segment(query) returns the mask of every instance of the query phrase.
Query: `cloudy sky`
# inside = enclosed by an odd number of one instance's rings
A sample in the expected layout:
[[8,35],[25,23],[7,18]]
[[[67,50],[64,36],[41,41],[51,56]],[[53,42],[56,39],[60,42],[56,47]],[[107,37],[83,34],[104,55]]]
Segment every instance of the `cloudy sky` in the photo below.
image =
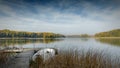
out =
[[91,35],[96,33],[99,32],[120,28],[120,0],[0,0],[0,29],[7,29],[23,31],[40,32],[52,32],[64,34],[68,35],[71,34],[85,34],[83,33],[91,34]]

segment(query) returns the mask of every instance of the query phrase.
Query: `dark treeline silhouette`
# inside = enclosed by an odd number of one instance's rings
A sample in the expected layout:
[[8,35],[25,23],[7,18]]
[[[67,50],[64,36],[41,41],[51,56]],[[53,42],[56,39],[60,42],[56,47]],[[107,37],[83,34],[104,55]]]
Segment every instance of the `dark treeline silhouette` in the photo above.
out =
[[95,34],[95,37],[120,37],[120,29],[115,29],[117,30],[106,31],[108,32],[103,32]]
[[34,33],[36,32],[32,32],[18,31],[13,31],[6,29],[2,30],[0,30],[0,38],[62,38],[66,36],[59,34],[58,34],[47,32],[41,32],[43,33],[38,32]]

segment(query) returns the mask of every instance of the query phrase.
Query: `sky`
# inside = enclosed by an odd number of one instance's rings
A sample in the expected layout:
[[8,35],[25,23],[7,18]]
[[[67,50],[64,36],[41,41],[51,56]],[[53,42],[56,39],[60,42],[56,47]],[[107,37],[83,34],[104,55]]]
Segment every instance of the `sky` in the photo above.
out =
[[96,33],[111,30],[116,29],[120,29],[120,0],[0,0],[0,30],[5,29],[16,30],[21,31],[40,32],[51,32],[63,34],[67,35],[80,34],[88,34],[93,35]]

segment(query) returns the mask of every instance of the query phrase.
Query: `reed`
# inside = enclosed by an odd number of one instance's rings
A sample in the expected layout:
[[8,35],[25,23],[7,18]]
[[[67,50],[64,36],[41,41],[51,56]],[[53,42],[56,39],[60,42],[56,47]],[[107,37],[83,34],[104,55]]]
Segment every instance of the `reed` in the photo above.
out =
[[58,55],[54,57],[49,59],[49,60],[44,61],[40,56],[36,58],[36,61],[32,61],[31,59],[30,64],[30,68],[120,68],[120,62],[119,58],[115,60],[112,60],[109,56],[105,56],[105,54],[97,52],[93,52],[90,50],[86,52],[82,51],[78,52],[80,51],[74,51],[71,50],[67,51],[63,51],[59,52],[59,53]]
[[7,53],[1,52],[0,55],[0,68],[4,65],[7,64],[7,63],[10,59],[11,58],[17,54],[13,53]]

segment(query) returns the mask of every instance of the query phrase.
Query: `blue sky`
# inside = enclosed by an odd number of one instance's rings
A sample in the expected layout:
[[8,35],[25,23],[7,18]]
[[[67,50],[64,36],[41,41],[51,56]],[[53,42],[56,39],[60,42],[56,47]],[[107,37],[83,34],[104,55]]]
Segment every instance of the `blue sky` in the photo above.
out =
[[116,29],[120,28],[120,0],[0,0],[0,29],[7,29],[23,31],[40,32],[52,32],[64,34],[68,35],[75,34],[83,34],[85,33],[93,35],[94,34],[100,32],[109,30]]

